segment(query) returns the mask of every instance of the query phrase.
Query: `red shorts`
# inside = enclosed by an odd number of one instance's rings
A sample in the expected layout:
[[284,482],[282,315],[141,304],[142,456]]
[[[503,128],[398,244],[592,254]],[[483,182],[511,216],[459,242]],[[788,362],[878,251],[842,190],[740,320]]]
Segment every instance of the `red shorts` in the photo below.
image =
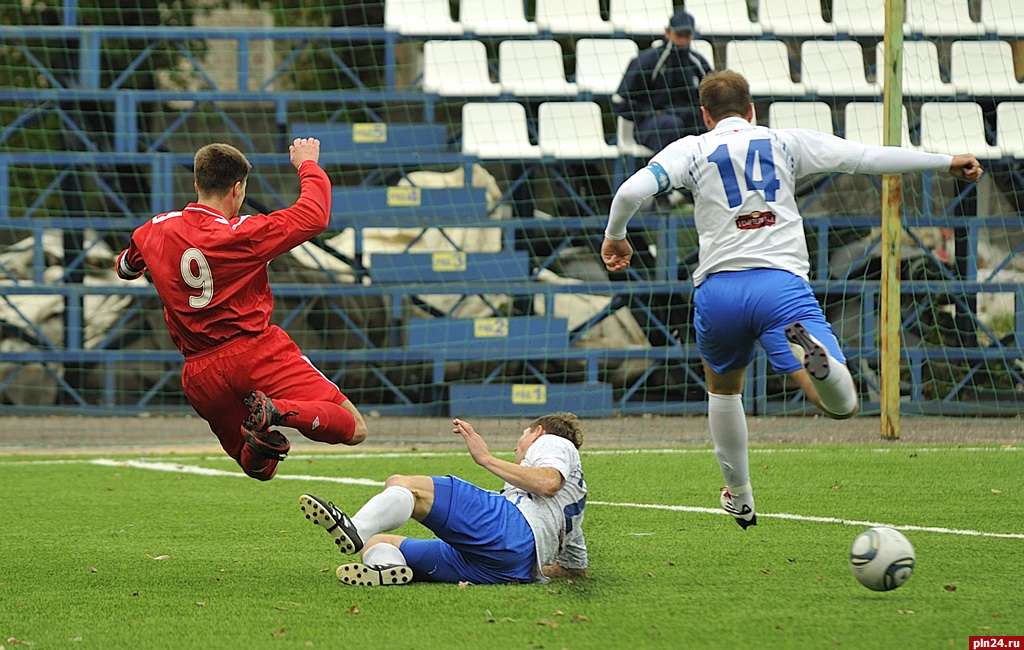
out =
[[283,330],[273,325],[257,336],[239,338],[212,349],[187,358],[182,371],[182,382],[185,395],[197,413],[207,421],[227,453],[238,460],[244,441],[240,430],[248,412],[243,403],[245,396],[253,390],[260,390],[272,398],[300,401],[322,401],[341,404],[347,400],[338,387],[317,369]]

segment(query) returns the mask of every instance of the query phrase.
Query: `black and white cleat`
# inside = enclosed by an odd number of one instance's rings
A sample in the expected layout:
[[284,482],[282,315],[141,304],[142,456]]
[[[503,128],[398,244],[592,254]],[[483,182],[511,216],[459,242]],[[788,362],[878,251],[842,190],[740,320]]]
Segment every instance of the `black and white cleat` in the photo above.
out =
[[745,504],[741,507],[737,507],[734,501],[734,498],[727,486],[721,488],[720,497],[720,505],[724,511],[733,516],[739,526],[744,530],[751,526],[757,526],[757,517],[755,512],[749,506]]
[[362,563],[351,563],[339,566],[336,571],[337,578],[344,584],[356,586],[389,586],[407,584],[412,580],[413,573],[410,567],[403,565],[368,566]]
[[346,514],[330,502],[308,494],[303,494],[299,500],[300,509],[304,514],[306,519],[323,528],[330,534],[341,552],[347,554],[355,553],[361,550],[364,543],[351,520]]
[[795,322],[785,327],[785,335],[788,342],[803,349],[804,355],[802,362],[805,369],[814,379],[823,380],[830,375],[829,357],[827,349],[816,339],[811,335],[801,323]]

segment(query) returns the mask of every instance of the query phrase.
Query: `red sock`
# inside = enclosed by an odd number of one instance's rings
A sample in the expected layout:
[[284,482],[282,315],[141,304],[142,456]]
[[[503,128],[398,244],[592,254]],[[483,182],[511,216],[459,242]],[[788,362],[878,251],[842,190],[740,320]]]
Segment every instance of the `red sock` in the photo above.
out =
[[238,460],[239,464],[247,475],[261,481],[267,481],[274,477],[279,461],[272,459],[268,459],[256,453],[247,445],[243,444],[240,455]]
[[340,405],[330,402],[296,401],[280,399],[273,399],[274,405],[285,416],[280,425],[297,428],[302,435],[310,439],[331,444],[347,443],[351,441],[356,427],[356,422],[352,413]]

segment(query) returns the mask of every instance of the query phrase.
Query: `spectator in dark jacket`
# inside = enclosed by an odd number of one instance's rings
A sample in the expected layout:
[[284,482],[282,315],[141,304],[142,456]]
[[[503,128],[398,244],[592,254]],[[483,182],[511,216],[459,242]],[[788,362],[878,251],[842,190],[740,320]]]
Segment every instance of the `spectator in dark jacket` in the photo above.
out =
[[662,45],[645,50],[630,62],[612,103],[613,110],[617,115],[634,123],[636,141],[657,152],[678,138],[703,132],[704,128],[699,109],[698,86],[705,75],[712,71],[712,65],[700,54],[690,49],[695,29],[695,22],[692,16],[680,8],[673,14],[665,31],[665,41]]

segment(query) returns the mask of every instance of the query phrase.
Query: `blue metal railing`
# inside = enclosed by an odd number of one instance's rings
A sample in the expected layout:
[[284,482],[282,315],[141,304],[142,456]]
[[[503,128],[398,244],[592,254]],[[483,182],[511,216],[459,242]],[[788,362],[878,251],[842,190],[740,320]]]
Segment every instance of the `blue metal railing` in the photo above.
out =
[[[0,130],[0,146],[41,111],[61,109],[62,103],[91,101],[108,104],[113,122],[113,152],[89,145],[92,136],[64,112],[63,128],[75,133],[90,151],[0,153],[0,229],[32,235],[32,280],[2,286],[0,299],[24,295],[58,296],[65,304],[65,339],[56,344],[37,331],[40,346],[32,351],[0,353],[0,363],[89,364],[103,367],[102,398],[91,401],[62,378],[57,381],[71,411],[129,413],[158,407],[151,402],[182,362],[176,351],[107,349],[128,319],[117,322],[98,347],[84,348],[83,302],[86,296],[123,295],[138,303],[155,297],[151,287],[63,284],[63,279],[83,265],[87,250],[67,262],[60,283],[44,284],[45,261],[42,239],[44,229],[128,231],[141,222],[121,201],[122,217],[37,219],[31,207],[16,215],[11,213],[11,170],[15,167],[59,168],[62,173],[95,173],[104,166],[133,165],[149,169],[148,205],[153,213],[174,209],[173,170],[191,167],[192,155],[161,152],[183,120],[152,134],[138,133],[140,107],[147,102],[187,101],[213,106],[215,111],[232,102],[268,102],[284,139],[295,106],[310,103],[352,104],[363,107],[391,104],[420,104],[424,123],[434,123],[437,103],[451,99],[425,93],[395,90],[395,46],[404,37],[380,28],[298,28],[78,27],[76,0],[63,0],[65,27],[0,26],[0,42],[19,47],[52,89],[0,88],[0,101],[18,104],[23,112]],[[1020,215],[965,218],[952,216],[954,208],[974,190],[968,188],[939,211],[932,210],[932,177],[922,174],[923,215],[905,215],[905,227],[951,227],[966,232],[966,266],[961,275],[950,272],[943,281],[904,281],[903,295],[926,295],[954,301],[988,292],[1012,293],[1016,307],[1010,344],[996,340],[989,347],[905,347],[903,353],[910,370],[910,410],[1005,410],[1008,404],[956,401],[982,365],[992,365],[1024,385],[1018,365],[1024,344],[1024,284],[993,283],[977,276],[978,242],[982,228],[1021,228]],[[624,299],[648,296],[689,296],[691,285],[676,280],[683,265],[677,246],[677,229],[692,227],[692,220],[653,215],[635,219],[632,226],[657,232],[657,256],[651,282],[634,277],[631,282],[546,285],[535,281],[430,285],[332,284],[275,286],[278,297],[333,300],[352,296],[377,297],[388,302],[392,324],[401,322],[403,300],[429,294],[499,294],[543,297],[546,313],[554,313],[554,297],[565,294],[594,294]],[[268,89],[309,43],[346,44],[355,42],[381,45],[384,52],[384,89],[368,89],[337,55],[332,59],[357,87],[343,90],[278,92]],[[835,228],[868,228],[878,225],[874,217],[832,216],[805,220],[817,243],[813,258],[813,286],[819,297],[862,297],[858,320],[863,325],[859,343],[846,350],[851,358],[876,362],[878,283],[856,279],[829,279],[828,233]],[[436,384],[442,380],[445,361],[529,361],[521,355],[475,355],[470,352],[406,350],[394,336],[386,346],[356,350],[308,350],[313,360],[342,367],[333,373],[338,379],[348,364],[427,364]],[[197,91],[127,90],[122,86],[153,51],[155,42],[170,42],[211,88]],[[587,381],[597,381],[602,362],[619,359],[646,359],[657,367],[680,363],[690,381],[700,382],[693,369],[698,360],[694,346],[669,334],[670,344],[641,350],[565,348],[556,358],[584,363]],[[449,151],[413,152],[323,152],[324,165],[365,167],[446,165],[463,167],[468,178],[476,158]],[[237,42],[237,90],[219,89],[188,49],[188,40],[227,40]],[[456,225],[499,228],[507,250],[526,229],[598,237],[604,226],[603,218],[571,218],[552,221],[524,220],[465,222]],[[123,403],[114,386],[119,364],[144,361],[167,364],[160,379],[131,404]],[[701,412],[704,401],[657,402],[641,399],[650,370],[620,392],[615,407],[622,412]],[[53,71],[28,50],[29,41],[73,41],[78,63],[72,80]],[[794,407],[772,398],[767,389],[767,359],[759,354],[749,373],[746,405],[752,412],[771,413]],[[932,360],[967,364],[965,375],[941,399],[925,400],[923,369]],[[294,42],[291,50],[268,78],[253,78],[247,54],[254,41]],[[116,39],[145,42],[123,71],[102,88],[100,56],[106,42]],[[425,225],[371,218],[356,221],[334,218],[330,229]],[[438,409],[436,399],[418,404],[406,397],[382,410],[425,414]],[[284,155],[251,153],[256,170],[288,164]],[[508,162],[552,166],[559,161],[548,158]],[[642,304],[654,326],[667,333],[670,329]],[[264,185],[277,205],[286,203],[269,182]],[[979,324],[970,303],[962,306],[974,326]],[[11,373],[0,382],[0,393],[17,378]],[[988,268],[1003,268],[1017,251]],[[521,97],[501,95],[497,101],[523,101]],[[808,95],[786,101],[813,101],[820,98]],[[608,314],[600,314],[585,326],[592,327]],[[284,320],[289,323],[299,308],[291,308]],[[910,328],[917,316],[910,315],[903,325]],[[443,228],[443,220],[428,225]]]

